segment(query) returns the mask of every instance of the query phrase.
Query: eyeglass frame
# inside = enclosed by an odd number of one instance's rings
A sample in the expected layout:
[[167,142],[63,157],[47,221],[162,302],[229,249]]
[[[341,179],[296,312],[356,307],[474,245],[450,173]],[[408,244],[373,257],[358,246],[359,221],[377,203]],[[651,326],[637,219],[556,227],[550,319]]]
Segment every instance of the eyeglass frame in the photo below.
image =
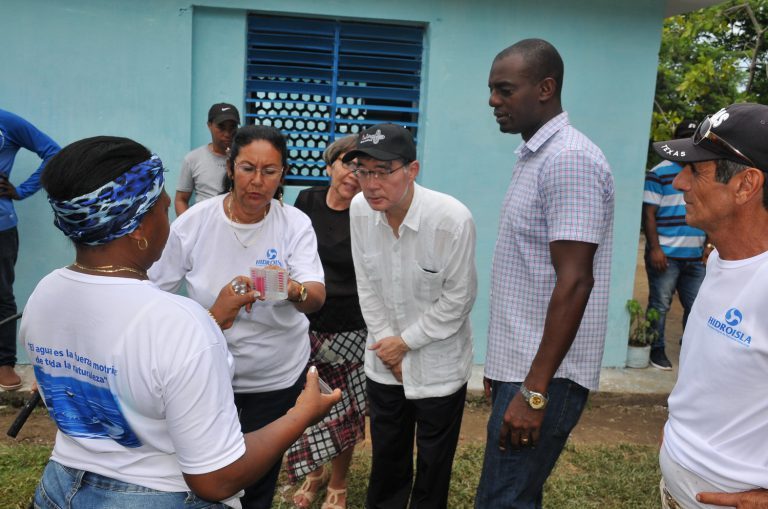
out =
[[359,179],[364,180],[372,179],[386,181],[394,173],[399,170],[409,167],[411,163],[410,162],[402,165],[397,168],[391,168],[375,170],[369,170],[358,166],[351,170],[354,175]]
[[[697,127],[691,138],[694,146],[698,146],[703,140],[707,140],[722,149],[728,151],[754,167],[757,167],[753,161],[720,136],[712,132],[713,124],[711,120],[711,116],[707,116]],[[701,134],[702,129],[706,123],[708,125],[705,133]]]
[[353,167],[354,163],[351,161],[344,163],[341,156],[335,159],[334,162],[339,161],[343,169],[349,172],[354,172],[354,168]]
[[[274,179],[282,176],[285,170],[285,167],[278,167],[268,166],[264,168],[258,168],[248,163],[243,162],[234,164],[234,170],[240,169],[242,171],[249,172],[250,170],[244,169],[244,166],[256,171],[256,172],[260,174],[262,178],[267,179]],[[277,171],[272,174],[264,173],[264,170],[269,170],[272,169]]]

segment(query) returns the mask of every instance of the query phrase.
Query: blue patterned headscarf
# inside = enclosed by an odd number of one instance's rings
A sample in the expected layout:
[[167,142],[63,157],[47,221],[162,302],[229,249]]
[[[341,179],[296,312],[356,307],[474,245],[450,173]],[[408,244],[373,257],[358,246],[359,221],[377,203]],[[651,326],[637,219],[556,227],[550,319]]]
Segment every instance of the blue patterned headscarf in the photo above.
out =
[[87,194],[67,200],[60,200],[49,199],[55,215],[54,223],[64,234],[75,242],[92,246],[105,244],[134,231],[138,226],[144,216],[158,200],[163,191],[164,179],[162,162],[158,156],[153,154],[151,158],[134,166],[114,180]]

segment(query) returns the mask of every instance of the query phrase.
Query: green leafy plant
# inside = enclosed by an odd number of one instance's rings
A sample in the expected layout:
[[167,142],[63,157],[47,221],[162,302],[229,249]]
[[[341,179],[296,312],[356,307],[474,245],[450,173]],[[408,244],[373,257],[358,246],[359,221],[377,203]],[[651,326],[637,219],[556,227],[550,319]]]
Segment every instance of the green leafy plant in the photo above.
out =
[[655,322],[659,319],[659,314],[657,310],[651,308],[646,311],[644,309],[636,299],[631,299],[627,301],[626,308],[630,316],[630,326],[628,340],[630,346],[642,347],[650,345],[657,339],[658,333],[653,326]]

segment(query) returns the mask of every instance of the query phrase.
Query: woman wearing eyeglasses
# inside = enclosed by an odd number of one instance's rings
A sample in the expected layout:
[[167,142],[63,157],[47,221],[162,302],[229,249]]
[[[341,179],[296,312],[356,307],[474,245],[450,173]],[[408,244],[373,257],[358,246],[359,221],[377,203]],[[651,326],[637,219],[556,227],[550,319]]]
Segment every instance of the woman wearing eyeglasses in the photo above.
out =
[[[304,384],[304,372],[310,353],[308,334],[309,323],[305,315],[319,310],[325,299],[324,277],[312,224],[304,213],[273,198],[287,171],[287,148],[284,136],[274,127],[249,125],[236,131],[227,161],[227,185],[224,194],[195,205],[172,224],[169,239],[161,258],[150,270],[150,276],[163,290],[176,291],[184,282],[189,296],[206,307],[211,303],[222,284],[255,267],[284,269],[288,272],[287,300],[264,300],[263,294],[250,312],[241,310],[225,337],[235,361],[234,392],[243,432],[248,432],[263,427],[286,413],[292,407]],[[270,509],[280,466],[279,460],[262,480],[246,489],[242,502],[245,509]]]
[[[324,421],[308,430],[287,452],[287,470],[290,482],[294,483],[306,476],[303,483],[293,496],[294,505],[303,509],[311,506],[319,491],[327,483],[328,487],[326,497],[321,509],[345,509],[347,476],[355,444],[364,439],[366,402],[363,360],[367,331],[359,303],[351,249],[349,210],[352,199],[361,189],[350,165],[342,162],[342,157],[356,145],[356,136],[349,136],[335,141],[322,153],[330,179],[329,185],[310,188],[301,192],[296,199],[296,206],[310,217],[318,240],[318,249],[325,273],[327,296],[324,306],[317,312],[309,315],[310,325],[309,335],[312,348],[310,363],[317,366],[321,377],[331,386],[342,390],[343,398]],[[324,465],[329,462],[331,466],[330,470]]]

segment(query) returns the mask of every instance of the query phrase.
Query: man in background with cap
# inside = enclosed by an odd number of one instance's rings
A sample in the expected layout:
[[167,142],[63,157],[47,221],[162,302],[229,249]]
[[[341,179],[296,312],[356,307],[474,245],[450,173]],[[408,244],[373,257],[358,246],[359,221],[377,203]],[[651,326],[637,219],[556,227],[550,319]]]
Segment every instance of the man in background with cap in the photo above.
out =
[[[703,256],[711,251],[706,242],[706,235],[702,230],[687,225],[685,218],[685,206],[682,192],[673,187],[672,182],[682,169],[681,165],[671,161],[664,160],[646,173],[643,203],[643,227],[646,239],[645,264],[649,288],[649,298],[648,309],[655,309],[660,317],[653,324],[658,336],[651,346],[650,363],[660,370],[672,370],[672,365],[665,353],[665,319],[676,290],[684,310],[683,325],[684,329],[692,305],[705,274]],[[675,139],[690,137],[698,125],[691,120],[684,120],[676,127],[674,135]]]
[[[368,329],[365,365],[372,445],[372,465],[366,502],[367,509],[409,507],[428,508],[446,508],[453,459],[458,439],[472,361],[472,337],[469,315],[476,297],[475,226],[470,211],[453,197],[419,186],[415,181],[420,169],[412,136],[407,129],[391,124],[378,124],[360,133],[356,147],[344,156],[343,162],[355,161],[354,170],[363,191],[352,200],[350,211],[351,243],[361,309]],[[413,451],[414,433],[417,446],[417,469],[413,480]]]
[[614,185],[610,168],[600,148],[572,126],[561,104],[564,64],[557,50],[548,41],[526,38],[496,55],[488,77],[489,103],[501,132],[522,136],[501,214],[491,273],[490,316],[484,383],[486,394],[492,397],[483,467],[475,504],[478,509],[541,508],[543,487],[585,405],[590,390],[597,389],[606,334],[614,203]]
[[768,106],[745,103],[728,106],[703,121],[691,138],[655,143],[653,148],[664,158],[685,165],[672,184],[684,194],[687,224],[705,231],[715,248],[708,260],[706,274],[685,329],[677,382],[669,398],[669,415],[660,454],[662,503],[664,508],[725,506],[749,509],[768,507],[768,471],[766,464],[768,437],[768,340],[768,206]]
[[216,103],[209,109],[207,126],[211,134],[211,142],[188,153],[183,161],[174,200],[174,207],[178,217],[190,207],[190,200],[194,191],[196,203],[217,195],[223,191],[226,171],[226,156],[234,134],[240,122],[239,112],[235,106],[227,103]]
[[[17,260],[19,244],[18,221],[13,201],[26,199],[40,189],[40,174],[47,163],[60,149],[59,145],[29,122],[13,113],[0,109],[0,322],[7,321],[0,326],[0,389],[10,391],[19,389],[22,385],[22,380],[14,369],[17,358],[16,331],[16,320],[10,318],[18,313],[13,289],[15,274],[15,264]],[[10,175],[17,154],[21,147],[37,154],[42,161],[38,168],[22,183],[17,187],[10,182]]]

